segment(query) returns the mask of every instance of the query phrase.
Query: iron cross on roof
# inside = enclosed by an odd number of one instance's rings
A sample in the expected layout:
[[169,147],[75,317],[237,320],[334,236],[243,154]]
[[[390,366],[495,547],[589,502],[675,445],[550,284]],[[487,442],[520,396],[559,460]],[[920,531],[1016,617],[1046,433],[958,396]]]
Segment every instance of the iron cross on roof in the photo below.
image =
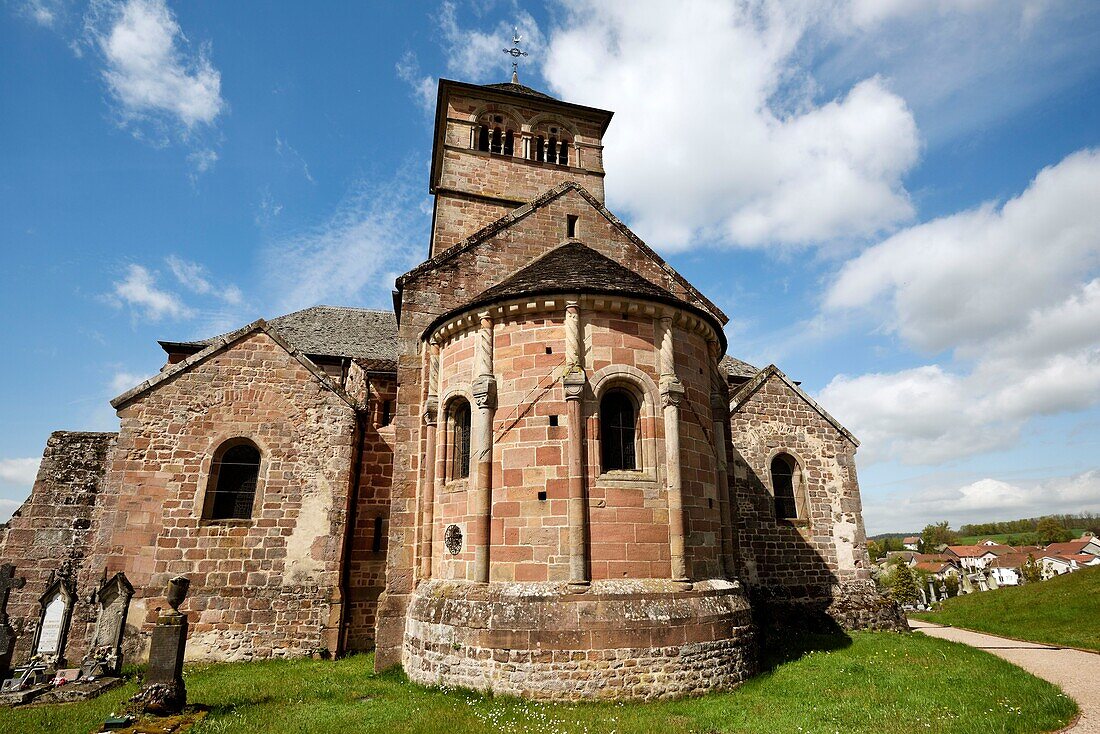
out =
[[523,37],[518,32],[518,27],[514,27],[513,42],[512,48],[503,49],[503,52],[513,57],[513,74],[512,83],[518,83],[518,60],[520,56],[524,57],[529,56],[527,52],[523,51],[519,48],[519,44]]

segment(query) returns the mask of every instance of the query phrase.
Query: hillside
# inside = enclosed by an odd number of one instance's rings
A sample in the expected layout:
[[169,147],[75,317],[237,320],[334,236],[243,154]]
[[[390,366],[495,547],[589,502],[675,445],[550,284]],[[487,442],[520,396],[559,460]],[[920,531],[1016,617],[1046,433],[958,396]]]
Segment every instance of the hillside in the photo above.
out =
[[940,611],[909,615],[923,620],[1039,642],[1100,651],[1100,616],[1097,612],[1097,601],[1100,597],[1100,567],[1093,567],[1038,583],[957,597],[946,601]]

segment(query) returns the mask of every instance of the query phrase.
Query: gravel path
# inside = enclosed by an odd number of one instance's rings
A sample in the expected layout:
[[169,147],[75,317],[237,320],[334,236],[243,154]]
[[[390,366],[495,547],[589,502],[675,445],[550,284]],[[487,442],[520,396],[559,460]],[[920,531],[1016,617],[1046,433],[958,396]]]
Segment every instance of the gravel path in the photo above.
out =
[[1058,686],[1078,703],[1082,714],[1078,723],[1069,730],[1076,734],[1100,734],[1100,687],[1097,683],[1097,675],[1100,670],[1100,654],[1038,643],[1024,642],[910,619],[909,624],[912,629],[934,637],[962,643],[994,654]]

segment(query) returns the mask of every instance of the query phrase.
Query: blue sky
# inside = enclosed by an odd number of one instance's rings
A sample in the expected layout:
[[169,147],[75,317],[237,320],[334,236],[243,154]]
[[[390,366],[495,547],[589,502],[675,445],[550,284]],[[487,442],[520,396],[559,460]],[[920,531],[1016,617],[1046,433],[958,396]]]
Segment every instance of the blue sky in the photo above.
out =
[[435,82],[440,77],[485,83],[507,80],[512,26],[519,26],[530,54],[521,64],[521,81],[567,100],[616,110],[606,141],[608,203],[636,232],[728,312],[730,352],[759,366],[776,362],[864,440],[858,458],[868,531],[911,530],[938,519],[961,522],[1100,508],[1100,54],[1100,6],[1053,0],[836,0],[814,3],[463,2],[274,5],[150,0],[10,0],[0,6],[0,170],[0,305],[6,349],[0,368],[0,517],[25,497],[50,430],[112,430],[117,423],[107,401],[162,366],[157,340],[200,337],[317,302],[387,308],[393,278],[426,256],[430,210],[427,181]]

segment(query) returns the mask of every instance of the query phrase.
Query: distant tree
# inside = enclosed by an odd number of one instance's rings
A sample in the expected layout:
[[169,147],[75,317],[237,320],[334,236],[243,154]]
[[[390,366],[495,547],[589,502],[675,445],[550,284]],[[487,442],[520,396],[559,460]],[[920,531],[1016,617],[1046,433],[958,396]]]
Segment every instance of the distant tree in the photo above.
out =
[[921,548],[924,553],[932,553],[936,547],[943,544],[949,545],[959,538],[958,534],[951,530],[947,521],[944,521],[939,523],[927,525],[923,530],[921,534]]
[[1033,555],[1029,553],[1027,559],[1021,569],[1022,580],[1026,583],[1033,583],[1041,581],[1041,570]]
[[960,584],[959,579],[955,576],[949,575],[945,577],[943,584],[946,589],[948,597],[953,597],[958,596]]
[[891,594],[898,603],[914,605],[919,601],[919,595],[917,589],[916,580],[912,571],[907,564],[899,564],[896,568],[892,576]]
[[1072,539],[1073,535],[1065,527],[1052,517],[1041,519],[1038,523],[1036,530],[1041,543],[1046,544],[1060,542],[1064,542]]
[[885,555],[885,551],[881,545],[875,540],[869,540],[867,543],[867,548],[869,557],[872,562],[876,561]]

